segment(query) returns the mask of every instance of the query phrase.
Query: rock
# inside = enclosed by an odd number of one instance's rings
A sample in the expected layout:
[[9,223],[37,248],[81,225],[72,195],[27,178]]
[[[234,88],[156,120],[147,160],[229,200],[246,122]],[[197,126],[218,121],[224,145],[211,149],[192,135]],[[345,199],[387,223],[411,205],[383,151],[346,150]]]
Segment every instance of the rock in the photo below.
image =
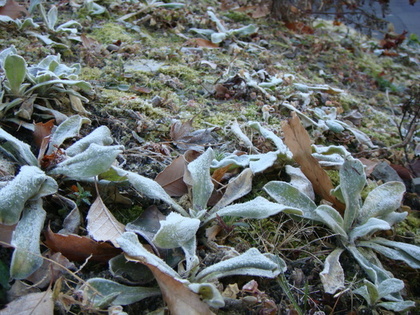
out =
[[398,181],[404,183],[404,182],[398,174],[390,165],[385,162],[380,162],[374,169],[371,175],[377,180],[381,180],[384,182],[394,181]]

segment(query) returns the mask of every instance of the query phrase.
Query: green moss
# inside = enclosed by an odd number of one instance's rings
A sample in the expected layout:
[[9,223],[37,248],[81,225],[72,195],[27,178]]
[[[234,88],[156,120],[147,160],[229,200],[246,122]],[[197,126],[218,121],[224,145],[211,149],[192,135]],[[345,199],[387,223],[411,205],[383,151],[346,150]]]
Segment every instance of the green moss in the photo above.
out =
[[103,70],[95,67],[91,68],[92,67],[83,67],[80,74],[79,75],[79,79],[88,81],[91,80],[98,80],[103,74]]
[[252,21],[250,17],[245,13],[236,11],[231,11],[226,13],[223,15],[235,22],[250,23],[252,22]]
[[98,41],[103,44],[110,44],[118,40],[124,42],[129,43],[133,42],[133,38],[126,31],[124,27],[114,22],[112,23],[108,23],[104,24],[99,28],[94,29],[90,36],[91,36]]
[[326,172],[328,175],[331,181],[333,186],[336,187],[340,184],[339,170],[326,170]]
[[126,224],[135,220],[142,214],[144,210],[141,206],[137,205],[134,205],[133,207],[126,209],[122,209],[114,210],[113,213],[118,221],[122,223],[122,224]]
[[162,67],[158,72],[178,78],[191,83],[198,83],[201,74],[187,66],[181,65],[170,65],[172,66]]

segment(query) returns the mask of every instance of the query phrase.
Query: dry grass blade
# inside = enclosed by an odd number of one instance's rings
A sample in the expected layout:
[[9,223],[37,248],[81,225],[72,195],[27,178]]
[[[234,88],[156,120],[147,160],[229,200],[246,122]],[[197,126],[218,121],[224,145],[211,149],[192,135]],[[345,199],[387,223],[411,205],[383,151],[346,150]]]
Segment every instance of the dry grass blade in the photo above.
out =
[[311,182],[316,193],[326,200],[332,203],[336,209],[342,213],[346,207],[329,192],[334,188],[328,175],[322,168],[317,160],[312,156],[311,145],[311,141],[307,132],[301,123],[296,113],[292,111],[292,118],[282,124],[282,128],[285,135],[285,142],[288,147],[292,151],[294,160],[300,165],[302,171]]

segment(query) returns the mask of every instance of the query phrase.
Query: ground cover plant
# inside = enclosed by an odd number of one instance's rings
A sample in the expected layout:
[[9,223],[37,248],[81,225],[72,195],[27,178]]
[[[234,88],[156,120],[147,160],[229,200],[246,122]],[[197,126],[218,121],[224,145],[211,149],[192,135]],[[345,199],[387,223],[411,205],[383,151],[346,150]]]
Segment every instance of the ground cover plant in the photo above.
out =
[[[384,30],[384,39],[369,38],[341,22],[347,20],[338,14],[333,21],[317,19],[295,1],[287,7],[277,8],[278,2],[182,1],[32,1],[25,3],[0,0],[0,185],[0,314],[29,313],[91,313],[142,314],[168,311],[174,314],[340,314],[415,313],[420,291],[419,182],[419,42],[417,35]],[[352,10],[361,10],[358,2]]]

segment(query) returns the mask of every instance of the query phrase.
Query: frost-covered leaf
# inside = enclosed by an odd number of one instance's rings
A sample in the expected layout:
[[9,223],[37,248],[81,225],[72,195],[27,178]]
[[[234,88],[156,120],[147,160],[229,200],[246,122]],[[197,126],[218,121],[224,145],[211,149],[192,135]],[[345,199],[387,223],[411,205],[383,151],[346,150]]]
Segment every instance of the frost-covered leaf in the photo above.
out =
[[404,289],[404,283],[402,280],[394,278],[390,278],[392,279],[387,279],[377,285],[379,298],[380,299],[389,295],[393,293],[397,293]]
[[244,36],[253,34],[257,32],[259,28],[252,24],[249,25],[245,26],[238,29],[234,29],[229,31],[229,33],[236,35]]
[[374,250],[391,259],[403,261],[413,268],[420,268],[420,246],[405,243],[392,241],[378,237],[372,239],[369,241],[363,241],[359,242],[359,246],[368,247]]
[[353,289],[353,293],[360,295],[366,300],[369,306],[371,306],[375,305],[379,298],[379,295],[377,286],[373,283],[365,279],[364,281],[364,285],[354,290]]
[[83,138],[76,142],[72,145],[66,149],[66,154],[71,157],[76,155],[84,151],[89,147],[91,143],[93,143],[104,146],[112,144],[113,140],[111,136],[111,132],[108,127],[104,126],[100,126]]
[[49,150],[48,148],[47,154],[51,154],[55,150],[63,144],[66,139],[72,138],[78,136],[81,126],[85,123],[90,123],[90,119],[77,115],[75,115],[68,118],[59,125],[54,131],[51,138],[50,143]]
[[273,132],[261,126],[260,123],[256,122],[249,122],[248,125],[254,129],[258,130],[263,137],[272,141],[280,152],[282,154],[287,154],[288,158],[292,158],[292,154],[288,148],[284,143],[279,136],[278,136]]
[[97,241],[109,241],[116,247],[120,247],[116,241],[117,238],[121,236],[124,232],[124,225],[117,220],[105,205],[102,200],[100,196],[98,196],[95,201],[90,207],[86,218],[88,222],[87,226],[87,230],[90,236]]
[[264,198],[259,196],[254,199],[250,201],[243,203],[236,204],[225,207],[219,210],[215,213],[210,216],[206,221],[216,218],[216,214],[221,217],[224,216],[240,217],[254,219],[262,219],[276,214],[280,212],[283,212],[291,214],[302,215],[302,211],[298,208],[286,206],[282,204],[276,203],[271,202]]
[[345,278],[344,275],[344,271],[339,261],[340,256],[344,249],[337,248],[330,254],[327,257],[324,264],[324,268],[320,275],[321,280],[323,284],[324,290],[326,293],[333,294],[338,290],[345,288],[344,283]]
[[73,157],[71,157],[60,163],[56,167],[50,171],[50,174],[55,174],[64,175],[73,178],[80,179],[84,179],[96,176],[110,169],[111,165],[119,154],[123,152],[124,146],[103,146],[93,143],[85,150],[85,151]]
[[202,282],[213,280],[223,277],[233,275],[246,275],[259,276],[273,278],[287,269],[286,264],[280,259],[274,260],[273,257],[261,254],[256,248],[252,248],[239,256],[222,261],[206,268],[199,272],[195,278],[197,281]]
[[34,166],[38,166],[38,161],[34,154],[32,153],[29,145],[19,140],[0,128],[0,139],[5,140],[0,143],[0,148],[1,152],[5,153],[5,155],[11,156],[14,160],[19,162],[21,164],[25,164]]
[[391,302],[381,302],[377,304],[377,306],[382,307],[388,310],[396,312],[401,312],[406,310],[409,308],[417,306],[415,305],[417,304],[413,301],[395,301]]
[[37,167],[33,166],[23,166],[17,176],[4,187],[0,191],[0,223],[10,225],[17,223],[24,208],[25,204],[29,199],[42,197],[56,192],[58,188],[58,185],[55,180],[48,176],[41,170]]
[[188,172],[184,176],[184,181],[192,187],[193,210],[198,212],[207,208],[207,203],[213,191],[214,187],[211,177],[210,172],[210,166],[214,156],[213,150],[209,147],[202,155],[187,165]]
[[359,225],[351,229],[349,233],[349,241],[352,243],[357,239],[366,235],[371,234],[379,230],[387,230],[391,228],[391,227],[388,222],[385,221],[380,219],[374,218],[369,218],[367,222],[361,225]]
[[278,151],[272,152],[273,151],[261,154],[259,154],[249,155],[249,166],[253,173],[259,173],[274,165],[274,164],[278,158]]
[[15,248],[11,261],[10,272],[11,279],[23,279],[27,277],[37,270],[42,265],[43,261],[40,250],[40,234],[43,227],[46,216],[46,213],[42,207],[42,199],[37,200],[29,203],[23,212],[22,217],[17,225],[13,235],[11,243]]
[[263,188],[275,201],[282,205],[294,208],[300,209],[303,213],[303,217],[313,220],[319,220],[315,212],[315,210],[317,207],[315,203],[305,194],[301,192],[296,188],[290,184],[286,182],[276,181],[272,181],[267,183]]
[[230,204],[234,201],[244,196],[250,192],[252,188],[252,183],[253,173],[250,168],[246,168],[237,176],[230,180],[226,186],[226,189],[222,197],[213,208],[209,211],[209,215],[213,214],[216,211]]
[[120,284],[111,280],[100,278],[90,278],[79,290],[83,292],[83,298],[91,303],[95,306],[102,307],[106,307],[109,305],[126,305],[134,303],[146,298],[162,294],[158,288],[148,287],[142,287],[128,286]]
[[351,154],[346,150],[344,146],[336,146],[332,145],[327,147],[321,146],[312,145],[312,149],[313,153],[312,154],[319,162],[323,167],[337,167],[341,166],[344,162],[346,156]]
[[198,259],[196,255],[196,234],[200,225],[200,220],[186,217],[172,211],[166,218],[167,219],[160,222],[161,226],[152,240],[154,244],[161,248],[170,249],[180,247],[184,250],[187,265],[187,272],[198,264]]
[[359,212],[359,221],[363,223],[369,219],[375,217],[383,219],[389,214],[393,212],[400,207],[403,196],[405,192],[405,185],[400,182],[388,182],[371,191],[366,198],[362,207]]
[[114,257],[109,260],[109,270],[114,278],[122,283],[133,285],[142,285],[150,282],[154,279],[153,275],[150,270],[146,265],[141,264],[137,262],[129,261],[125,258],[124,253]]
[[177,213],[172,212],[167,216],[165,220],[159,222],[161,225],[154,238],[153,237],[153,242],[159,247],[168,249],[173,248],[180,247],[184,244],[188,242],[193,238],[195,238],[197,232],[200,225],[200,220],[192,218],[185,217]]
[[301,168],[297,168],[290,166],[292,165],[286,165],[285,168],[286,172],[290,177],[290,184],[308,196],[311,200],[315,200],[315,196],[312,184],[300,169]]
[[1,315],[20,315],[31,314],[54,315],[54,304],[53,293],[50,289],[45,292],[41,292],[31,293],[14,300],[7,304],[6,308],[2,309],[0,312]]
[[359,160],[355,159],[350,156],[347,156],[339,172],[340,176],[340,186],[341,191],[346,207],[344,214],[344,229],[348,231],[357,217],[361,206],[361,192],[366,183],[366,178],[363,165]]
[[347,239],[348,235],[344,229],[344,221],[342,217],[339,212],[330,206],[328,205],[319,205],[315,210],[315,212],[317,216],[317,221],[321,221],[327,225],[328,227],[332,229],[334,233],[335,233],[342,236],[343,238]]
[[148,198],[161,200],[165,202],[171,206],[177,211],[186,217],[189,217],[188,213],[169,196],[165,191],[158,183],[153,180],[135,173],[117,168],[112,168],[117,171],[118,175],[127,177],[128,180],[138,192],[148,197]]
[[189,289],[199,295],[201,299],[207,303],[210,306],[214,308],[220,308],[224,306],[225,306],[224,298],[223,297],[219,291],[213,283],[192,283],[188,285]]

